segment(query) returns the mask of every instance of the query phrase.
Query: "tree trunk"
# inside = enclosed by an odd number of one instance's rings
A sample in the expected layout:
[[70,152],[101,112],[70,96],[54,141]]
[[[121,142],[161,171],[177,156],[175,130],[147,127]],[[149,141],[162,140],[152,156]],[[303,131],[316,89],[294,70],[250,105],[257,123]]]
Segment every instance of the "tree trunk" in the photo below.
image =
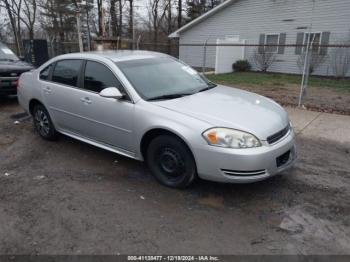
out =
[[182,25],[182,0],[178,0],[178,27],[179,29]]
[[87,7],[86,10],[87,25],[88,37],[88,51],[91,51],[91,37],[90,22],[89,7]]
[[118,31],[118,35],[121,39],[122,33],[122,23],[123,11],[122,0],[119,0],[119,20]]
[[10,5],[9,4],[7,0],[5,1],[4,1],[7,10],[11,25],[13,31],[16,44],[16,51],[19,56],[21,54],[20,45],[17,33],[18,32],[16,26],[15,20],[11,11]]
[[153,39],[156,52],[158,49],[158,29],[157,22],[158,12],[156,8],[154,18],[153,17],[154,22],[153,20],[154,26],[154,37]]
[[59,35],[60,42],[59,40],[60,52],[62,54],[66,53],[65,52],[65,48],[64,44],[65,38],[65,33],[63,27],[63,19],[62,14],[63,13],[59,12],[59,20],[60,24]]
[[103,29],[103,12],[102,8],[103,8],[102,4],[102,0],[97,0],[98,12],[98,26],[99,32],[98,32],[100,37],[103,37],[104,30]]
[[[171,34],[172,30],[172,9],[171,0],[168,0],[168,31],[168,35]],[[167,53],[170,54],[171,54],[171,41],[169,37],[167,39]]]
[[133,29],[134,31],[133,26],[133,0],[129,0],[129,11],[130,9],[129,14],[129,38],[132,39],[132,49],[134,49],[134,40]]
[[34,29],[32,26],[29,30],[29,38],[31,41],[34,40]]
[[116,10],[115,5],[116,7],[116,1],[118,0],[111,0],[110,3],[110,13],[111,17],[112,37],[116,37],[118,33],[118,26]]
[[19,51],[18,55],[21,56],[23,50],[23,46],[21,34],[21,14],[20,14],[22,6],[22,0],[21,0],[18,2],[17,17],[17,32],[16,32],[18,40]]

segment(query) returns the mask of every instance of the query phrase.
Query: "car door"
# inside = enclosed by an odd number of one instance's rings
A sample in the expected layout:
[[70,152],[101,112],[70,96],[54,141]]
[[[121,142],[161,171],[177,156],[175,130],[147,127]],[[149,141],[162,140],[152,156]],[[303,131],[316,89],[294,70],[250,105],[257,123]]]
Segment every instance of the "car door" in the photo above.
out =
[[77,135],[81,135],[83,131],[82,126],[83,122],[81,109],[82,109],[81,99],[84,95],[85,92],[79,88],[82,68],[83,64],[83,60],[77,59],[69,59],[65,60],[60,60],[51,66],[53,67],[49,76],[47,73],[47,67],[40,73],[40,76],[45,103],[56,128],[61,131],[66,132],[73,133]]
[[[113,72],[106,65],[99,62],[87,60],[85,64],[83,82],[85,93],[82,98],[89,102],[82,102],[83,107],[84,127],[85,132],[88,137],[102,143],[116,147],[120,150],[129,153],[135,152],[134,143],[132,144],[134,112],[134,105],[127,94],[124,88]],[[108,87],[117,87],[125,97],[119,100],[110,98],[101,97],[98,93]]]

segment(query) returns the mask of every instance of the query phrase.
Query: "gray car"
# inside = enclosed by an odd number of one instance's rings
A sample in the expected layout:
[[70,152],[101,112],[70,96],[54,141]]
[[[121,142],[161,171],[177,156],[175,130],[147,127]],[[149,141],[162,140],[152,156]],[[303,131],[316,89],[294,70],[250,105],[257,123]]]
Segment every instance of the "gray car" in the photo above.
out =
[[0,97],[4,96],[13,95],[17,95],[17,86],[18,80],[21,74],[28,71],[29,71],[35,68],[32,65],[20,60],[7,46],[0,42]]
[[189,66],[168,55],[145,51],[105,51],[99,52],[69,54],[57,57],[49,61],[36,70],[25,73],[20,78],[18,90],[18,98],[22,107],[33,116],[34,125],[40,136],[49,140],[55,140],[60,133],[113,152],[142,161],[146,161],[152,173],[158,181],[167,186],[180,188],[188,186],[198,177],[208,180],[233,183],[245,183],[259,181],[280,173],[293,165],[296,158],[294,134],[286,111],[274,101],[256,94],[212,83]]

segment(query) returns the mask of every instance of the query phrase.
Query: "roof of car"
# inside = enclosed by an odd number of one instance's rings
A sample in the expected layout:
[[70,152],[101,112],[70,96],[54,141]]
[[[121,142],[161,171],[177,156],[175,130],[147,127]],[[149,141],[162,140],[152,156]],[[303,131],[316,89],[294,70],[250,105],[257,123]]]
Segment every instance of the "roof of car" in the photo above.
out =
[[96,51],[88,52],[76,53],[66,54],[59,57],[64,58],[92,58],[101,57],[109,59],[115,62],[131,60],[135,60],[142,59],[160,57],[164,57],[168,56],[168,55],[161,53],[151,51],[133,50],[107,50],[105,51]]

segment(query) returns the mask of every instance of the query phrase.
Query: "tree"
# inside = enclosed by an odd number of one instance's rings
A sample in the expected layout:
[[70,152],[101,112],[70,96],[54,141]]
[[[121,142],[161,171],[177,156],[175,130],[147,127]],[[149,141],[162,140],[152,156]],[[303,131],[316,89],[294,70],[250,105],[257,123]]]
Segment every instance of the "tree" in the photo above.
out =
[[182,0],[178,0],[178,11],[177,24],[177,28],[180,28],[182,25]]
[[339,47],[333,50],[330,55],[331,59],[331,63],[333,72],[335,77],[340,78],[345,78],[350,70],[350,52],[349,48],[345,48]]
[[34,38],[34,26],[36,21],[37,9],[37,0],[23,0],[24,6],[23,12],[24,16],[24,18],[21,17],[21,21],[24,23],[28,30],[29,38],[31,40],[35,39]]
[[[309,58],[308,64],[309,70],[309,74],[313,74],[319,66],[321,66],[327,58],[327,56],[325,55],[319,54],[318,52],[314,52],[310,50],[308,54],[308,60]],[[297,64],[301,73],[304,71],[305,59],[307,59],[306,53],[300,54],[297,60]]]
[[[15,10],[12,6],[14,2],[15,1],[11,1],[12,5],[11,6],[9,0],[1,0],[4,4],[4,6],[7,11],[7,12],[10,22],[12,30],[13,31],[16,44],[16,48],[17,54],[21,55],[21,45],[19,37],[20,26],[17,26],[16,23],[16,16],[20,18],[20,14],[18,13],[16,14]],[[18,25],[20,24],[18,23],[17,23]]]
[[[134,41],[133,30],[134,30],[133,26],[134,20],[133,22],[134,16],[133,18],[134,14],[133,5],[133,0],[129,0],[129,38],[133,40],[131,41]],[[134,47],[134,43],[132,43],[133,48]]]
[[150,0],[149,17],[149,22],[151,31],[152,29],[153,37],[153,41],[155,45],[156,50],[158,46],[158,39],[160,31],[160,29],[165,17],[167,8],[167,4],[160,0]]
[[276,54],[272,52],[267,52],[264,48],[258,49],[260,48],[256,48],[253,53],[252,57],[252,61],[260,71],[265,72],[268,70],[271,65],[275,62],[276,58]]
[[[173,29],[172,22],[172,1],[170,0],[168,0],[167,7],[167,35],[171,34]],[[171,42],[170,38],[167,38],[167,51],[169,55],[171,51]]]
[[103,12],[103,0],[97,0],[97,4],[98,18],[98,33],[100,37],[104,36],[104,29]]
[[16,25],[17,32],[16,32],[18,40],[19,52],[18,54],[21,55],[21,51],[23,48],[22,44],[21,29],[21,18],[22,2],[24,1],[20,0],[13,0],[12,2],[14,6],[14,12],[16,15],[16,19],[17,27]]
[[112,29],[111,27],[112,36],[115,37],[118,35],[118,27],[119,27],[117,18],[116,7],[117,0],[110,0],[110,7],[111,25]]
[[187,16],[189,17],[189,21],[191,21],[205,13],[220,4],[226,0],[187,0]]
[[72,37],[76,37],[76,21],[75,16],[76,14],[73,0],[43,0],[39,3],[40,13],[40,17],[41,27],[46,31],[48,38],[52,40],[54,54],[67,52],[65,47],[63,43],[69,40],[73,40]]
[[[346,47],[335,47],[330,53],[330,60],[333,72],[336,78],[345,78],[350,70],[350,48]],[[347,47],[350,43],[350,33],[348,37],[345,41],[340,41],[339,44],[342,45],[347,45]]]

